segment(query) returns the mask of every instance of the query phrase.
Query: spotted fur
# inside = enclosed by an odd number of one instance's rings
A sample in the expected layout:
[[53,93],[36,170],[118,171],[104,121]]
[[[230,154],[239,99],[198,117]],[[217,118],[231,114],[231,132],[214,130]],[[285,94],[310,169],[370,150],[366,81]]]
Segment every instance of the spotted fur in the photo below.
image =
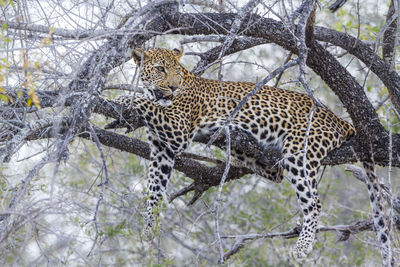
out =
[[375,165],[369,162],[363,162],[363,166],[366,173],[366,182],[368,190],[370,201],[370,205],[372,210],[373,216],[373,220],[376,232],[376,235],[381,247],[381,252],[384,266],[394,266],[394,259],[392,255],[391,248],[391,242],[389,232],[390,227],[389,226],[390,224],[385,217],[385,214],[382,203],[382,198],[381,187],[376,174]]
[[[144,52],[137,48],[132,54],[137,65],[142,67],[140,77],[146,88],[146,98],[134,98],[127,96],[120,97],[117,101],[134,108],[147,124],[149,140],[152,146],[148,182],[148,191],[149,195],[147,224],[144,230],[150,234],[154,219],[153,210],[165,192],[176,155],[186,149],[197,132],[211,133],[218,129],[241,100],[255,87],[255,83],[220,81],[205,79],[191,74],[179,62],[183,52],[178,50],[152,49]],[[339,147],[344,141],[355,135],[355,129],[351,124],[336,116],[325,107],[317,106],[309,96],[293,91],[265,86],[248,101],[233,120],[231,128],[246,131],[257,139],[262,145],[274,145],[280,147],[283,157],[282,164],[271,170],[267,169],[255,159],[250,158],[239,150],[231,150],[236,163],[252,168],[258,174],[276,182],[282,182],[283,170],[286,170],[304,216],[303,226],[294,253],[297,258],[305,257],[312,249],[321,208],[317,190],[317,172],[323,158],[332,150]],[[308,147],[305,158],[306,162],[303,164],[304,146],[310,113],[314,109],[308,136]]]

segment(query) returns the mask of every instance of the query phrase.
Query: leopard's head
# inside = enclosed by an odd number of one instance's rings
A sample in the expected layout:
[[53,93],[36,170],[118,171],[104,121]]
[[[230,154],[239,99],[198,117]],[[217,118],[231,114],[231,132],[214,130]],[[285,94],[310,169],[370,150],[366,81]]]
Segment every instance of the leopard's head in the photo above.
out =
[[179,61],[183,54],[183,49],[180,50],[176,49],[171,50],[158,48],[144,51],[138,48],[132,51],[132,56],[140,70],[140,76],[145,88],[145,95],[151,100],[157,102],[162,105],[171,105],[173,98],[179,94],[181,90],[181,86],[183,79],[183,68]]

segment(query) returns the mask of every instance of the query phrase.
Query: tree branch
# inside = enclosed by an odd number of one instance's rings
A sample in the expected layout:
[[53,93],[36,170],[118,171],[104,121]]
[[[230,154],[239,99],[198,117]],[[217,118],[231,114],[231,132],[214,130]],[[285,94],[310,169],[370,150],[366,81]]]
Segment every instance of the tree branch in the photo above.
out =
[[[244,247],[246,241],[261,239],[281,237],[287,239],[298,237],[298,236],[301,231],[301,225],[299,225],[294,228],[290,230],[285,232],[281,232],[261,234],[232,235],[230,236],[221,236],[221,238],[228,239],[235,239],[235,242],[232,246],[229,251],[224,254],[224,259],[227,260],[233,255],[239,252],[240,249]],[[327,226],[319,225],[317,228],[317,233],[332,231],[337,233],[339,236],[339,241],[345,241],[349,239],[350,235],[354,235],[363,231],[375,231],[374,224],[372,219],[367,219],[365,220],[360,220],[356,221],[349,225],[343,225]],[[400,216],[398,215],[393,218],[396,228],[400,230]]]
[[[398,17],[391,22],[385,31],[383,36],[382,49],[382,54],[383,58],[386,63],[387,64],[391,66],[391,71],[395,70],[394,69],[394,61],[393,59],[397,33],[397,27],[398,21]],[[396,0],[391,0],[387,15],[386,14],[386,18],[387,24],[391,19],[395,14],[397,17],[396,11],[395,4],[398,5],[398,1]]]
[[[270,168],[276,164],[281,158],[280,152],[270,147],[265,147],[257,142],[258,141],[245,132],[235,130],[231,131],[232,147],[236,147],[250,157],[258,158],[265,168]],[[135,110],[130,110],[123,106],[117,103],[99,98],[96,101],[93,111],[106,117],[116,119],[115,123],[109,124],[109,128],[121,128],[126,127],[132,130],[145,126],[145,124],[140,118]],[[369,161],[369,152],[365,153],[362,145],[354,138],[341,145],[343,146],[330,152],[322,162],[323,165],[337,165],[360,161]],[[51,107],[57,102],[57,97],[60,91],[51,92],[36,90],[36,93],[40,99],[42,108]],[[382,145],[374,150],[374,157],[375,163],[386,166],[389,162],[389,154],[387,150],[387,146]],[[393,134],[393,166],[400,167],[400,158],[396,155],[400,154],[400,134]],[[210,135],[195,135],[194,141],[206,144],[209,142]],[[71,96],[65,99],[65,105],[68,106],[75,102],[79,95],[72,94]],[[224,149],[225,146],[224,137],[220,136],[213,144]],[[26,105],[26,99],[21,98],[18,103]],[[3,136],[3,141],[9,140],[9,137]],[[115,146],[110,143],[109,146],[119,148],[119,146]],[[29,141],[35,139],[34,137],[29,137]],[[27,99],[26,90],[23,94]],[[380,140],[383,145],[385,141]],[[36,135],[38,139],[40,135]]]

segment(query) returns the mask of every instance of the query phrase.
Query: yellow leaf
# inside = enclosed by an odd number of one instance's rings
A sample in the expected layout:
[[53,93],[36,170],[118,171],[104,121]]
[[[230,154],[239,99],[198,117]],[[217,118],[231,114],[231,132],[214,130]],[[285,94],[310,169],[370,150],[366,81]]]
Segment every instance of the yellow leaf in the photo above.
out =
[[2,99],[5,104],[8,104],[8,99],[6,95],[2,94],[0,94],[0,98]]
[[34,92],[31,96],[32,102],[36,105],[40,104],[40,101],[38,97]]
[[33,88],[29,88],[31,89],[28,92],[28,96],[29,94],[30,99],[28,99],[27,103],[29,107],[32,103],[39,109],[40,109],[40,101],[39,97],[35,94],[35,92]]
[[0,87],[0,92],[5,94],[6,92],[4,88]]

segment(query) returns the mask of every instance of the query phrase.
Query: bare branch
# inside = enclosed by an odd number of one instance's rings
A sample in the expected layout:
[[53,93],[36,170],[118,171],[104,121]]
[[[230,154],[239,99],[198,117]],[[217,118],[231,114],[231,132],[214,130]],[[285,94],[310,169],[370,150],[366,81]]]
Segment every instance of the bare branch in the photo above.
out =
[[[298,237],[301,231],[301,226],[299,225],[294,228],[290,230],[285,232],[281,232],[261,234],[232,235],[228,236],[221,236],[221,238],[226,239],[235,239],[235,242],[232,246],[229,251],[224,254],[224,259],[227,260],[233,255],[239,252],[239,250],[245,246],[245,242],[253,240],[271,238],[281,237],[286,239]],[[355,235],[361,232],[366,231],[375,231],[374,224],[372,219],[368,219],[366,220],[360,220],[356,221],[349,225],[345,225],[325,226],[319,225],[317,228],[317,233],[332,231],[337,233],[339,236],[339,241],[346,241],[351,235]],[[400,230],[400,216],[394,216],[394,220],[396,228]]]
[[214,207],[215,219],[215,235],[217,244],[219,248],[219,253],[220,257],[219,259],[219,263],[222,264],[224,263],[224,258],[222,241],[221,241],[219,229],[219,218],[218,220],[219,212],[219,207],[221,200],[222,202],[221,196],[222,190],[228,174],[230,169],[231,162],[231,144],[229,126],[224,127],[226,139],[226,159],[224,172],[221,178],[221,180],[218,189]]
[[24,23],[22,22],[14,22],[10,21],[0,20],[0,24],[6,24],[9,29],[21,30],[48,34],[51,36],[58,36],[70,39],[78,40],[82,39],[105,38],[109,38],[116,34],[122,34],[125,32],[121,31],[109,30],[111,31],[101,30],[95,31],[91,30],[83,31],[77,31],[65,29],[50,27],[42,25]]
[[[300,16],[298,24],[296,28],[296,37],[298,54],[299,76],[299,80],[308,95],[313,98],[314,102],[318,103],[314,98],[312,92],[307,84],[305,80],[305,73],[306,75],[305,66],[308,54],[307,46],[313,44],[313,34],[315,15],[316,5],[314,0],[308,0],[303,2]],[[314,19],[310,18],[310,14]],[[311,13],[314,12],[314,15]]]

